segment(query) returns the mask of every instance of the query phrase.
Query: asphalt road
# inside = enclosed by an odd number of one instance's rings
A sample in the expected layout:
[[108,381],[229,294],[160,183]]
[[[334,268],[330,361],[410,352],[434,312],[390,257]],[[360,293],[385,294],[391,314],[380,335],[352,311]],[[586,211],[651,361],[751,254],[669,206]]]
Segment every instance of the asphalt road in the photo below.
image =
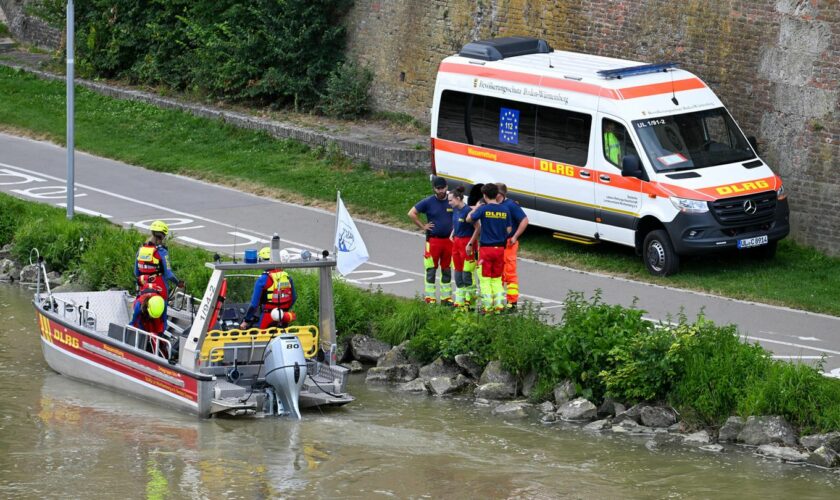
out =
[[[117,224],[146,228],[155,218],[168,222],[175,240],[225,254],[240,253],[246,248],[260,248],[276,231],[289,252],[332,250],[335,222],[334,214],[320,209],[290,204],[179,176],[155,172],[78,152],[75,161],[75,212],[102,216]],[[628,306],[635,300],[651,319],[665,320],[683,310],[691,318],[702,310],[707,317],[718,323],[735,323],[745,338],[759,342],[779,358],[814,362],[826,354],[825,372],[840,378],[840,318],[643,283],[521,259],[519,273],[523,298],[541,303],[546,310],[561,313],[563,299],[570,289],[590,295],[600,288],[604,301]],[[66,198],[66,151],[53,144],[0,133],[0,190],[27,200],[63,206]],[[380,286],[387,292],[410,297],[422,292],[422,234],[356,220],[372,260],[348,276],[348,280],[361,286]],[[417,201],[406,199],[406,210]]]

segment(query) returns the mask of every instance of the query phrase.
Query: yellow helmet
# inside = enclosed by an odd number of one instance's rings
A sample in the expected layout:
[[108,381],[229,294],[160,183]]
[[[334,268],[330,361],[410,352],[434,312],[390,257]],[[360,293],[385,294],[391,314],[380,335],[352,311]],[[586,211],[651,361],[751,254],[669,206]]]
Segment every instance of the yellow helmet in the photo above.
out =
[[271,259],[271,252],[270,247],[265,246],[258,253],[259,260],[268,261]]
[[155,220],[149,227],[150,231],[155,232],[161,232],[165,237],[168,233],[168,225],[160,220]]
[[158,295],[154,295],[148,299],[147,304],[147,309],[148,313],[151,318],[160,318],[164,312],[165,306],[165,302],[163,298]]

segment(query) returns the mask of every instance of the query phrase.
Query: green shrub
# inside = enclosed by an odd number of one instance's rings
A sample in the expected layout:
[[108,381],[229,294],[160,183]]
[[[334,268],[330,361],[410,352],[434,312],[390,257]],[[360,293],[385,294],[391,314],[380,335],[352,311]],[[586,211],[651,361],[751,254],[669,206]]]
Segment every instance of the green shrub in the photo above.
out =
[[674,349],[680,353],[681,375],[675,379],[673,388],[669,396],[670,401],[688,420],[705,425],[718,425],[737,410],[739,403],[745,396],[748,388],[763,377],[772,361],[769,357],[769,353],[757,344],[743,344],[734,326],[718,326],[702,318],[694,324],[680,331]]
[[328,116],[340,118],[353,118],[361,116],[369,112],[369,96],[370,86],[373,80],[373,73],[366,67],[346,62],[337,67],[329,76],[326,85],[326,93],[321,96],[321,101],[318,107],[319,111]]
[[94,224],[84,221],[82,217],[69,223],[59,211],[50,215],[42,215],[27,220],[20,225],[15,233],[13,253],[17,260],[28,264],[30,252],[33,248],[37,248],[44,259],[49,270],[53,270],[61,272],[76,271],[79,267],[82,253],[90,244],[92,239],[96,237],[98,233]]
[[117,288],[133,291],[135,287],[134,265],[136,252],[145,239],[142,234],[135,231],[124,230],[118,227],[111,226],[102,228],[102,232],[93,240],[88,248],[82,253],[80,261],[80,269],[82,283],[94,290]]
[[742,415],[781,415],[790,423],[800,428],[803,433],[817,432],[834,429],[840,429],[840,380],[828,378],[822,375],[818,369],[804,364],[796,364],[778,361],[769,364],[760,378],[756,379],[745,390],[746,394],[738,405],[738,412]]

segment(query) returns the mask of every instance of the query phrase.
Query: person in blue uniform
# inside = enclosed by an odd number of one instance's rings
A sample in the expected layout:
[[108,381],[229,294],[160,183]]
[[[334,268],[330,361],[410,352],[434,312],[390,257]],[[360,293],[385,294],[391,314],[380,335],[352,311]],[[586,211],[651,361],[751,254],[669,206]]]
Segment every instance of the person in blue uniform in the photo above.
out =
[[[447,181],[441,177],[434,177],[433,182],[434,194],[418,202],[408,213],[409,218],[421,229],[425,231],[426,239],[424,258],[425,277],[424,298],[427,303],[436,303],[436,279],[437,269],[441,269],[440,299],[442,303],[452,305],[451,275],[452,245],[450,238],[452,227],[452,209],[449,205],[447,197]],[[423,223],[418,214],[425,214],[427,221]]]
[[[498,312],[505,308],[505,297],[501,279],[504,265],[504,249],[507,243],[508,237],[512,230],[511,223],[512,217],[509,209],[498,202],[498,185],[489,182],[482,187],[483,201],[470,212],[467,217],[467,222],[476,222],[479,245],[479,265],[481,269],[480,285],[483,310],[485,313]],[[468,252],[472,250],[472,240],[467,247]]]

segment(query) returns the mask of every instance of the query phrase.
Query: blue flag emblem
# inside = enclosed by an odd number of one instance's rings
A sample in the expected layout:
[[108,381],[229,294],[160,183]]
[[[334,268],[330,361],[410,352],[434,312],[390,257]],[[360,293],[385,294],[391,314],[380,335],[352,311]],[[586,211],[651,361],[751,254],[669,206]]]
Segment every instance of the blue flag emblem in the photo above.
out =
[[503,143],[514,144],[518,144],[518,134],[520,111],[515,109],[501,107],[500,111],[499,130],[499,141]]

